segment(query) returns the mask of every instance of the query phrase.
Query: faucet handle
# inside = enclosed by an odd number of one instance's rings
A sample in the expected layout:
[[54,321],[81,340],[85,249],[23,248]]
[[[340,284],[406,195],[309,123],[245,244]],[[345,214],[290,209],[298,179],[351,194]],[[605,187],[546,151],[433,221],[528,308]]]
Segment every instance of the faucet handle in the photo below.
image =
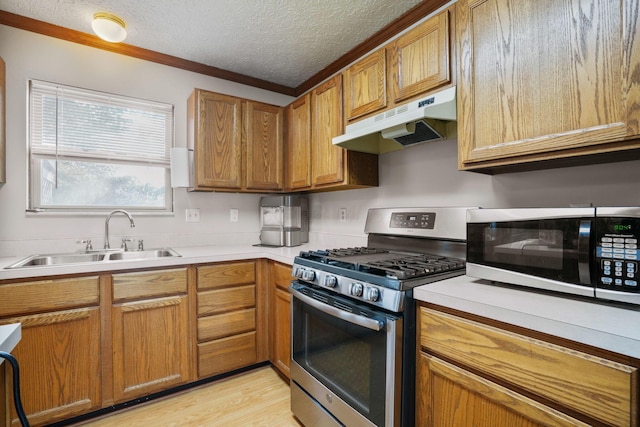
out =
[[78,244],[86,244],[85,249],[85,251],[89,251],[93,250],[92,243],[90,239],[86,239],[88,240],[82,240],[75,242]]
[[138,241],[138,250],[140,251],[144,250],[144,246],[143,241],[144,240],[140,239]]
[[132,242],[135,240],[131,238],[122,238],[122,243],[121,248],[125,250],[123,251],[127,251],[129,250],[127,244],[128,242]]

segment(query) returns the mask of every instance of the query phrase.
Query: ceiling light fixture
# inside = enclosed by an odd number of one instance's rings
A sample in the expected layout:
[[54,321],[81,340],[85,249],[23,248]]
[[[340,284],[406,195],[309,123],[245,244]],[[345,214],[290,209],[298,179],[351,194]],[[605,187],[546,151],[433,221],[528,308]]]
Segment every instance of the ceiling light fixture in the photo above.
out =
[[93,31],[102,39],[106,41],[116,43],[121,42],[125,39],[127,34],[125,29],[126,25],[122,19],[110,13],[101,12],[94,14],[92,25]]

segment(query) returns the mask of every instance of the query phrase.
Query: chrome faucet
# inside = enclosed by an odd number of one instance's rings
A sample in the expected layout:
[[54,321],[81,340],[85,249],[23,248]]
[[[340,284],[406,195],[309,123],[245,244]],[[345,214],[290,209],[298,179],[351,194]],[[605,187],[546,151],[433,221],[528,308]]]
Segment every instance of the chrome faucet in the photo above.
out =
[[132,217],[128,212],[124,210],[119,209],[111,212],[107,215],[105,222],[105,238],[104,249],[110,249],[109,238],[109,222],[112,216],[117,213],[121,213],[127,216],[130,222],[130,227],[135,227],[135,225],[134,221]]

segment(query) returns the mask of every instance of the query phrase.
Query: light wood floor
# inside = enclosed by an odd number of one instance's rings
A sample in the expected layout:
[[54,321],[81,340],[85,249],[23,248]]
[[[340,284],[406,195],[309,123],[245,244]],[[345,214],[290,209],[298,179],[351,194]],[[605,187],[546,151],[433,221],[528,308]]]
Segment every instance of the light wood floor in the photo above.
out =
[[288,427],[301,427],[290,411],[289,385],[269,366],[245,373],[186,391],[176,395],[146,403],[77,425],[85,427],[104,427],[108,426],[127,427],[212,427],[218,426],[231,427],[235,426]]

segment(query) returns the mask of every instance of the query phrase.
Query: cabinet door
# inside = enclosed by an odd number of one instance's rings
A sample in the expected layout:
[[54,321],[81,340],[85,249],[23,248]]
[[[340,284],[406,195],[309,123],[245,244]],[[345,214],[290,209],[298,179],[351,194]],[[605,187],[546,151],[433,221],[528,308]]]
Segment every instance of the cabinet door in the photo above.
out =
[[311,176],[311,93],[307,94],[296,100],[286,108],[286,113],[287,133],[286,137],[285,186],[286,190],[295,190],[306,189],[310,187],[312,183]]
[[601,146],[638,133],[640,93],[637,88],[640,79],[635,71],[640,67],[638,11],[637,0],[588,1],[570,0],[546,0],[533,2],[525,0],[463,0],[458,2],[456,12],[460,59],[460,79],[458,87],[458,107],[459,165],[461,169],[503,165],[624,149],[624,145]]
[[290,374],[291,342],[290,334],[291,326],[291,310],[290,306],[291,298],[288,288],[292,279],[292,270],[291,266],[277,263],[273,263],[271,269],[272,284],[271,285],[271,302],[272,310],[270,314],[271,318],[271,362],[282,374],[289,378]]
[[[98,306],[39,314],[3,320],[2,324],[18,322],[22,323],[22,339],[13,352],[20,365],[21,399],[31,426],[39,426],[86,413],[101,408],[101,343],[100,314]],[[12,399],[10,403],[12,426],[20,426]]]
[[242,167],[242,121],[241,100],[238,98],[205,91],[196,90],[194,93],[195,99],[188,103],[194,108],[198,110],[189,114],[191,120],[195,114],[195,123],[189,123],[193,127],[194,161],[194,189],[213,189],[217,188],[234,189],[240,189],[242,185],[241,175]]
[[390,65],[389,69],[391,74],[390,79],[393,102],[398,102],[450,82],[450,49],[449,26],[449,11],[446,10],[438,15],[426,21],[400,37],[388,47]]
[[246,188],[256,190],[269,190],[274,191],[283,189],[283,111],[281,107],[250,101],[246,101],[245,125],[246,133]]
[[313,90],[312,95],[312,172],[314,185],[341,183],[344,179],[345,149],[332,145],[332,138],[343,133],[342,86],[342,79],[340,74]]
[[384,48],[379,50],[360,60],[348,68],[344,73],[345,79],[345,95],[344,102],[347,120],[351,120],[370,113],[383,109],[387,105],[386,82],[386,52]]
[[114,398],[116,402],[123,402],[183,383],[189,380],[188,336],[189,330],[188,303],[186,294],[169,297],[130,302],[116,305],[112,308],[113,340]]
[[581,426],[585,427],[589,425],[465,370],[432,356],[420,353],[418,363],[418,377],[416,393],[416,426],[436,427],[445,426],[476,427],[519,427],[556,426],[560,427]]

